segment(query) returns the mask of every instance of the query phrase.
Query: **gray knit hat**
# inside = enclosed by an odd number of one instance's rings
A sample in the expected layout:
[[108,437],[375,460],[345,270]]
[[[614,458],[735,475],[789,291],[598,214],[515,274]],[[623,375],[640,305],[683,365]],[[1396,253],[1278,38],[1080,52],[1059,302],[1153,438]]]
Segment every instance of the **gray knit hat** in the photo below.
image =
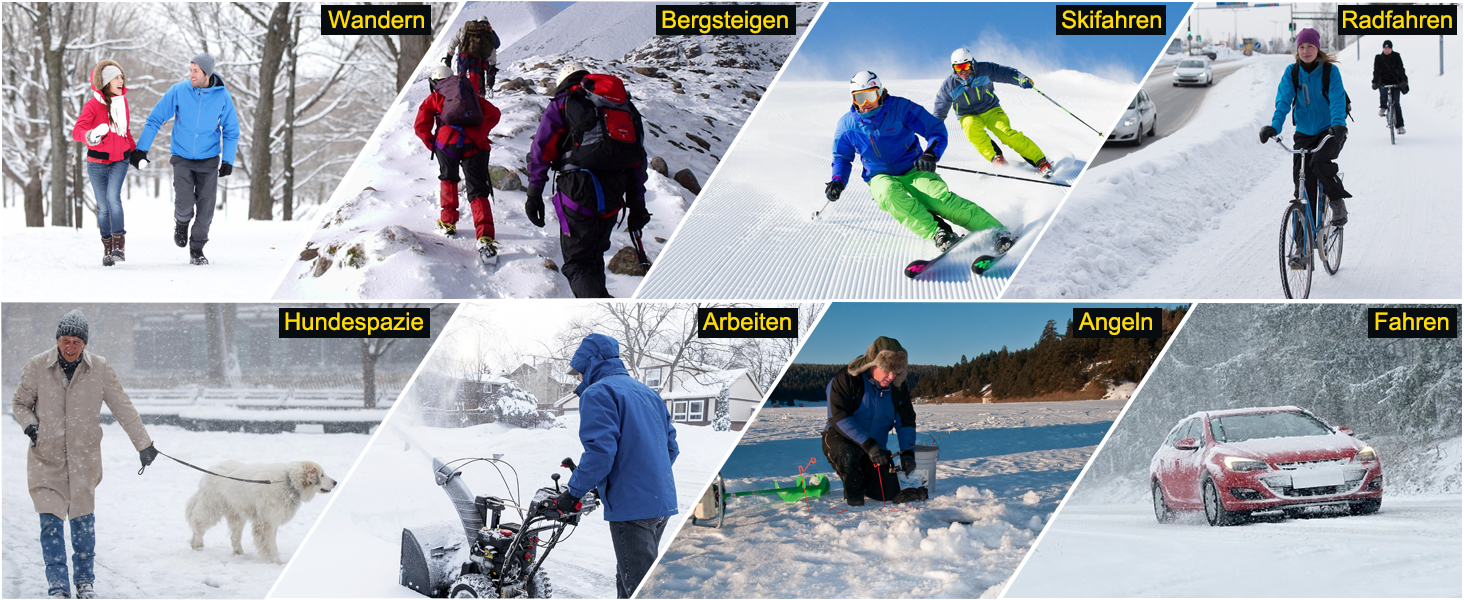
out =
[[89,326],[86,318],[82,312],[76,308],[62,316],[58,323],[56,333],[56,338],[58,339],[63,336],[73,336],[81,339],[84,344],[88,343]]
[[192,58],[190,62],[197,65],[204,72],[206,77],[210,77],[214,74],[215,64],[215,59],[209,53],[202,53]]

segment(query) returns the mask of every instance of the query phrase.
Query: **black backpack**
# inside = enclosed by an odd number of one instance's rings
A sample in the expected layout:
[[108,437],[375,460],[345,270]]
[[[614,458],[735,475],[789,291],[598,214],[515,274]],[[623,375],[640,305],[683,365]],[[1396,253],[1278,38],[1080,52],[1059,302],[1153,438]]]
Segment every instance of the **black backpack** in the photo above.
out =
[[[1292,106],[1292,123],[1294,127],[1296,123],[1295,111],[1296,99],[1295,93],[1299,93],[1300,89],[1299,77],[1300,73],[1300,62],[1295,62],[1291,67],[1291,77],[1293,82],[1294,96]],[[1329,90],[1330,74],[1333,69],[1333,64],[1324,62],[1319,66],[1323,68],[1322,79],[1322,94],[1325,101],[1330,104]],[[1352,105],[1350,94],[1344,92],[1345,102],[1345,118],[1349,118],[1356,122],[1351,113]]]
[[571,91],[564,105],[563,116],[566,134],[562,147],[563,163],[594,170],[620,170],[643,166],[645,162],[644,133],[642,118],[618,77],[604,74],[585,75],[580,85]]

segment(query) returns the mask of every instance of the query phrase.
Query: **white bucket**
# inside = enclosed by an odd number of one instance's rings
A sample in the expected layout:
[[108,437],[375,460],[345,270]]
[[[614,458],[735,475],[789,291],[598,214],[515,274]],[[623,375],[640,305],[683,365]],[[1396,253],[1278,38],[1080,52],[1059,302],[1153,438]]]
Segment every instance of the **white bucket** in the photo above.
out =
[[936,493],[934,485],[938,459],[938,446],[917,445],[913,448],[916,461],[916,472],[924,473],[928,494],[933,497]]

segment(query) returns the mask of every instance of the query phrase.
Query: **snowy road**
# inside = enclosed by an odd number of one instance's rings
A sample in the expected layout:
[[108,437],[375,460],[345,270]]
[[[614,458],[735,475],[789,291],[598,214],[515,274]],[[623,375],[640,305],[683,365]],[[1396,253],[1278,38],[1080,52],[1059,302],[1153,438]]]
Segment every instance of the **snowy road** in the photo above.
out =
[[1195,513],[1176,524],[1158,525],[1148,504],[1065,506],[1008,591],[1007,597],[1459,597],[1461,592],[1460,496],[1386,497],[1381,512],[1375,515],[1256,522],[1234,527],[1211,528]]
[[[1141,143],[1149,143],[1165,137],[1181,129],[1189,120],[1213,86],[1199,87],[1185,86],[1180,88],[1171,84],[1174,64],[1156,65],[1142,86],[1157,108],[1154,138],[1140,137]],[[1136,146],[1105,144],[1095,156],[1090,166],[1096,166],[1110,162],[1140,150],[1142,145]],[[1212,64],[1212,73],[1216,84],[1246,64],[1238,61],[1228,61]]]
[[[750,496],[731,499],[722,529],[686,525],[642,587],[639,597],[799,597],[822,598],[949,597],[961,598],[994,597],[1020,560],[1125,402],[1118,400],[1053,403],[917,405],[918,426],[922,434],[934,435],[940,444],[939,470],[930,501],[896,507],[869,500],[863,508],[850,508],[842,500],[841,482],[834,475],[831,495],[806,502],[786,503],[773,496]],[[786,488],[811,458],[817,460],[808,471],[831,473],[817,437],[826,422],[825,407],[763,409],[722,470],[730,491],[771,488],[775,481]]]

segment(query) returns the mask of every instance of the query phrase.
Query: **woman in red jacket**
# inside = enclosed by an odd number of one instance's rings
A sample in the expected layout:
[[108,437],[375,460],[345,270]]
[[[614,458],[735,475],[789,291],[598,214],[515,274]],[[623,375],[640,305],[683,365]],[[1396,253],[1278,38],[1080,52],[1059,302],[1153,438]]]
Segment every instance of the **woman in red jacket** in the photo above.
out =
[[135,149],[136,143],[129,129],[130,115],[126,99],[125,74],[117,62],[105,59],[95,66],[91,74],[92,95],[83,106],[72,133],[73,139],[87,146],[88,173],[96,197],[98,225],[104,247],[103,266],[112,266],[115,261],[125,260],[125,232],[121,193],[127,170],[129,153]]

